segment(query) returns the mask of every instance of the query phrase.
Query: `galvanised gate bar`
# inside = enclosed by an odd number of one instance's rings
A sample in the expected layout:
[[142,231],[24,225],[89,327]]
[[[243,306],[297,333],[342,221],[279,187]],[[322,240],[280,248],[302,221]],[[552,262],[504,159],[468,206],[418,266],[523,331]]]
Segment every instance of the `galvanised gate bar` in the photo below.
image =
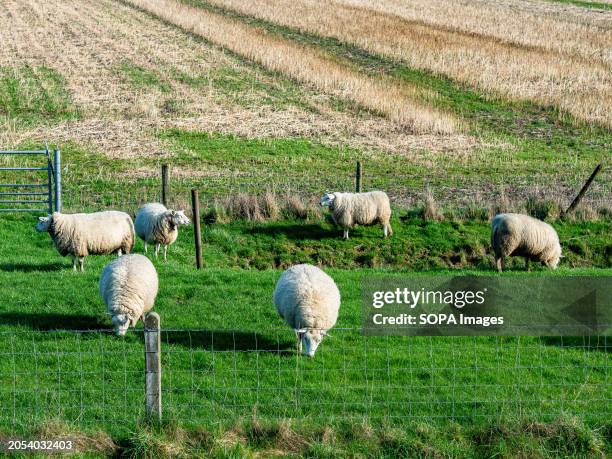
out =
[[[52,161],[50,150],[47,146],[44,150],[0,150],[0,158],[12,156],[19,158],[38,155],[45,156],[46,161],[40,165],[29,164],[25,166],[0,166],[0,212],[39,212],[50,213],[62,210],[61,187],[61,154],[59,148],[54,148]],[[26,175],[28,171],[46,173],[40,182]],[[29,179],[25,182],[21,183],[16,180],[21,172]],[[16,172],[11,175],[11,180],[4,182],[8,172]]]

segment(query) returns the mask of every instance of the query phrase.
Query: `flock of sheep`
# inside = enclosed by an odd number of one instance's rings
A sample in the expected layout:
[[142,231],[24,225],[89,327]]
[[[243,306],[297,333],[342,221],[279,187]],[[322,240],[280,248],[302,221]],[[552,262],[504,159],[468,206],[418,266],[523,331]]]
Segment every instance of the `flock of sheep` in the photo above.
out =
[[[86,255],[118,253],[119,258],[107,265],[102,272],[99,287],[117,335],[123,335],[152,309],[157,295],[159,282],[156,268],[146,256],[130,253],[134,247],[136,235],[144,241],[146,253],[148,243],[154,244],[156,258],[162,245],[167,259],[167,247],[177,240],[179,226],[191,223],[182,211],[170,210],[158,202],[145,205],[138,210],[134,224],[127,212],[109,211],[86,214],[65,214],[57,213],[41,218],[35,230],[49,233],[57,250],[63,256],[72,255],[74,271],[78,260],[81,272]],[[291,267],[282,274],[274,290],[273,299],[278,313],[295,332],[299,351],[312,357],[329,329],[335,326],[340,308],[340,293],[333,279],[319,268],[306,264],[298,264]],[[491,241],[495,255],[497,269],[502,272],[504,256],[523,256],[528,267],[529,260],[536,260],[555,270],[561,257],[561,249],[556,231],[546,223],[526,215],[509,213],[496,215],[493,219]],[[392,235],[390,202],[386,193],[378,191],[363,193],[326,193],[320,200],[321,206],[329,207],[335,223],[343,229],[343,238],[348,239],[348,231],[356,225],[369,225],[381,223],[385,237]]]

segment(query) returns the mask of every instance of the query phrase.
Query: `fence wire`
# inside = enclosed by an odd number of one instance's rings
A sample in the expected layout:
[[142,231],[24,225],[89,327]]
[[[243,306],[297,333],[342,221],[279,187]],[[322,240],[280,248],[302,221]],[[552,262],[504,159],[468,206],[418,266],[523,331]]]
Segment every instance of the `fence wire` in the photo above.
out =
[[[297,353],[295,337],[290,329],[280,328],[254,331],[208,330],[162,330],[162,401],[164,417],[188,425],[213,425],[253,416],[272,419],[303,419],[326,421],[357,419],[490,420],[510,416],[547,420],[562,415],[578,416],[588,422],[608,422],[611,416],[612,386],[609,374],[610,339],[603,337],[383,337],[364,336],[358,328],[334,329],[312,359]],[[144,417],[144,351],[142,331],[133,331],[123,338],[115,337],[110,330],[88,331],[13,331],[0,333],[0,427],[16,430],[46,419],[60,419],[82,426],[108,426],[130,429]]]
[[[577,174],[554,183],[540,183],[532,177],[510,182],[492,180],[487,177],[480,178],[468,177],[451,185],[429,182],[425,178],[405,175],[400,171],[393,171],[384,177],[365,174],[362,180],[362,191],[385,190],[396,208],[407,208],[424,203],[427,188],[433,195],[441,208],[488,208],[504,201],[514,208],[523,208],[529,200],[552,203],[562,209],[567,208],[589,174]],[[245,173],[235,174],[230,171],[221,175],[194,179],[173,176],[170,168],[169,204],[174,207],[190,209],[190,188],[198,188],[203,208],[217,199],[242,193],[257,195],[269,191],[281,196],[288,194],[301,197],[306,201],[318,204],[320,198],[326,191],[355,191],[355,177],[352,173],[343,174],[324,171],[315,174],[282,176],[272,173]],[[112,208],[134,211],[145,202],[157,202],[161,200],[161,175],[141,181],[124,183],[98,190],[91,186],[77,186],[66,177],[63,189],[66,212]],[[612,174],[605,169],[597,178],[584,198],[582,205],[595,212],[605,208],[611,213]]]

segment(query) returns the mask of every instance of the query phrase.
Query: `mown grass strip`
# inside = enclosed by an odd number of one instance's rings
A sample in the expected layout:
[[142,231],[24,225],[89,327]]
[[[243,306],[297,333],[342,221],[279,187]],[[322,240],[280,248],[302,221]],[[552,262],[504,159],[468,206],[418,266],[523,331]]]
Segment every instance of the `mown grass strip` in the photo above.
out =
[[16,68],[0,67],[0,114],[21,123],[30,124],[45,121],[55,121],[63,119],[74,118],[79,116],[78,112],[72,102],[70,94],[66,87],[66,83],[63,77],[54,70],[43,66],[39,67],[22,66]]
[[552,3],[567,4],[586,8],[602,10],[612,10],[612,3],[595,2],[578,0],[546,0]]

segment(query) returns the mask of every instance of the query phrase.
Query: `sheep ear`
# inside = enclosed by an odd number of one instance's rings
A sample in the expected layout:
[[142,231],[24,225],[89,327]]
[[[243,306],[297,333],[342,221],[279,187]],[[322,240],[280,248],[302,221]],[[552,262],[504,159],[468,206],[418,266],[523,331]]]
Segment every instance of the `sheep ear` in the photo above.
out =
[[566,256],[562,254],[563,255],[558,256],[561,258],[565,258]]
[[50,217],[38,217],[38,220],[41,221],[45,221]]
[[307,332],[307,328],[302,328],[300,329],[295,329],[295,332],[299,334],[303,334]]

